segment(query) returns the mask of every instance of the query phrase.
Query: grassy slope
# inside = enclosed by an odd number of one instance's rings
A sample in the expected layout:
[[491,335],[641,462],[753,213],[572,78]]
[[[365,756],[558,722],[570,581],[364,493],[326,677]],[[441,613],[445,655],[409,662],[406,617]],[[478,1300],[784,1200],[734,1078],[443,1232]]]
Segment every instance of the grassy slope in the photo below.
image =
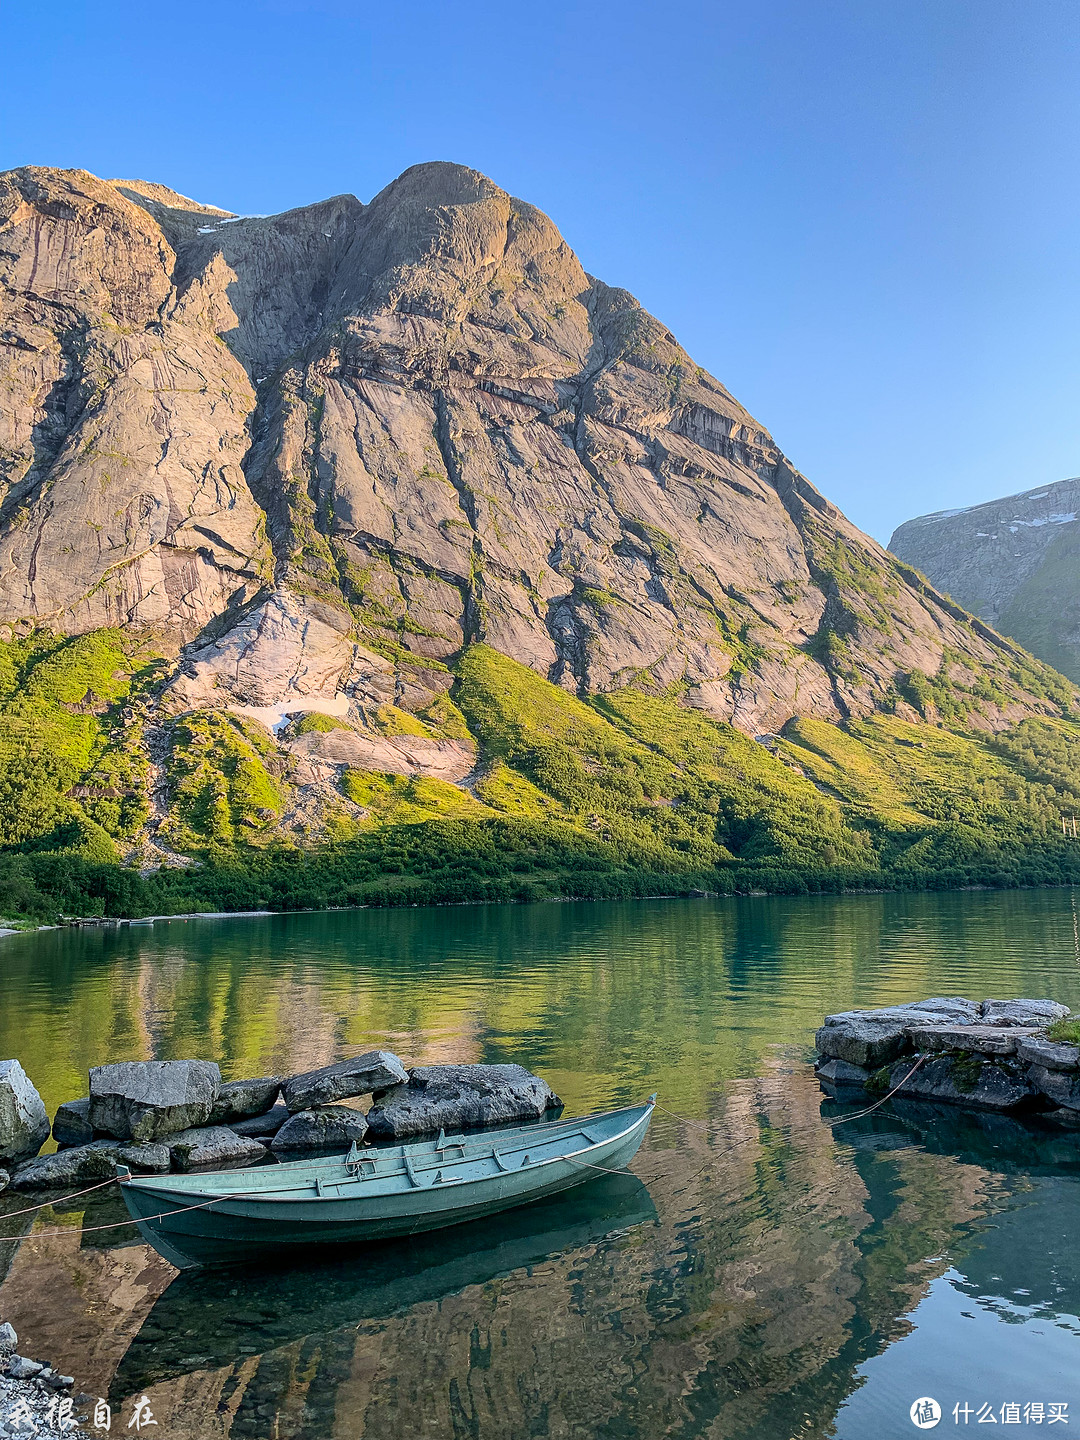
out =
[[[144,876],[117,863],[148,814],[139,709],[160,673],[155,659],[115,631],[66,640],[40,636],[0,646],[0,912],[30,917],[272,905],[280,907],[755,889],[789,891],[853,887],[1044,883],[1080,880],[1080,843],[1061,839],[1059,816],[1080,812],[1080,723],[1032,719],[995,738],[964,728],[965,690],[942,679],[913,683],[913,697],[942,723],[910,724],[887,714],[840,728],[807,718],[790,723],[774,751],[669,699],[625,690],[583,702],[484,645],[471,648],[459,661],[454,691],[417,717],[387,706],[375,720],[384,733],[473,736],[483,761],[473,795],[444,782],[348,770],[342,774],[342,794],[362,809],[329,828],[334,838],[307,852],[279,841],[278,822],[291,797],[287,759],[262,727],[217,711],[177,719],[167,769],[171,799],[163,840],[202,861],[199,866]],[[336,718],[312,716],[294,723],[294,733],[338,727]]]

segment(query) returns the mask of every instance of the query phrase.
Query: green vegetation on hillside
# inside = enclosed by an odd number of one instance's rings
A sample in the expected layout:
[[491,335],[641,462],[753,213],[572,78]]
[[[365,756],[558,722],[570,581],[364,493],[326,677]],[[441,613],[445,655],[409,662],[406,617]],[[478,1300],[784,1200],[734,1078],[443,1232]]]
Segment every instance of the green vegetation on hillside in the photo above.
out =
[[134,688],[149,682],[156,673],[156,657],[124,638],[119,631],[104,630],[68,639],[41,632],[0,646],[0,851],[36,847],[118,859],[112,840],[132,836],[146,818],[146,765],[139,722],[123,713]]
[[[418,715],[387,705],[368,717],[370,728],[386,737],[473,740],[478,762],[468,789],[441,780],[339,766],[340,796],[318,843],[301,846],[281,830],[297,794],[292,758],[261,725],[226,712],[205,710],[157,722],[166,740],[167,815],[156,838],[196,863],[144,873],[123,864],[150,812],[142,717],[161,667],[113,631],[67,640],[41,635],[0,645],[0,913],[28,918],[204,909],[505,900],[565,896],[1036,884],[1080,881],[1080,843],[1061,836],[1061,814],[1080,814],[1080,723],[1064,718],[1028,719],[995,736],[941,720],[943,697],[961,714],[963,692],[939,675],[925,711],[939,722],[910,723],[890,713],[837,726],[801,717],[764,745],[667,697],[629,688],[583,701],[485,645],[472,646],[458,660],[452,690]],[[337,718],[310,712],[287,727],[285,740],[351,727]]]

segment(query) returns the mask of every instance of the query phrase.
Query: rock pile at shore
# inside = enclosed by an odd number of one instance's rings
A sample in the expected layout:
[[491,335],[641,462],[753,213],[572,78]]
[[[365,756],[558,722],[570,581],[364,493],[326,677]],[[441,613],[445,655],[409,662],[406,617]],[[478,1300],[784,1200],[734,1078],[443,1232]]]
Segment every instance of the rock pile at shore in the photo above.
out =
[[1038,1111],[1060,1124],[1080,1126],[1080,1042],[1080,1027],[1074,1028],[1068,1007],[1048,999],[985,1000],[979,1003],[959,997],[939,997],[882,1009],[848,1011],[828,1016],[816,1036],[818,1057],[814,1070],[826,1091],[839,1098],[884,1096],[895,1089],[905,1099],[943,1102],[992,1111]]
[[[374,1050],[304,1074],[223,1082],[216,1063],[200,1060],[125,1062],[90,1069],[89,1095],[60,1105],[50,1130],[59,1147],[54,1155],[38,1155],[50,1131],[47,1111],[29,1077],[16,1060],[0,1063],[0,1163],[0,1191],[66,1188],[112,1178],[118,1163],[140,1173],[238,1168],[275,1158],[294,1159],[306,1153],[339,1151],[372,1138],[397,1138],[437,1133],[440,1128],[464,1128],[538,1118],[562,1103],[546,1083],[518,1065],[419,1066],[410,1073],[396,1055]],[[367,1115],[347,1102],[366,1096],[374,1098]]]
[[75,1406],[90,1400],[88,1396],[72,1400],[73,1377],[60,1374],[47,1362],[17,1354],[18,1336],[9,1322],[0,1326],[0,1436],[44,1440],[62,1437],[66,1440],[83,1440],[89,1433],[80,1426]]

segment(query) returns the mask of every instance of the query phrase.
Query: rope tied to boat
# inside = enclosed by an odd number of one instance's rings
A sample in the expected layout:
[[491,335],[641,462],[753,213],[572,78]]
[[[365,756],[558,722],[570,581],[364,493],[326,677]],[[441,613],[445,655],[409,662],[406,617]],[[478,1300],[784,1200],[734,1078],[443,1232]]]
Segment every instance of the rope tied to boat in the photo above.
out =
[[229,1194],[216,1196],[209,1200],[148,1216],[141,1216],[137,1222],[133,1217],[123,1221],[87,1227],[73,1227],[36,1232],[32,1232],[24,1236],[0,1237],[0,1243],[25,1242],[40,1239],[62,1237],[78,1234],[95,1233],[143,1223],[149,1223],[176,1215],[203,1208],[229,1200],[245,1198],[245,1192],[234,1192]]

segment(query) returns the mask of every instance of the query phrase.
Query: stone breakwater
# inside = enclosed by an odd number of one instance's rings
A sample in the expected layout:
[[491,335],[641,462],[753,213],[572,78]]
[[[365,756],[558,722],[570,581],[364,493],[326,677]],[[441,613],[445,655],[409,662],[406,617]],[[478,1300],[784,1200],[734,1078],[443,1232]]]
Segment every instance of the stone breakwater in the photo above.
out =
[[[139,1174],[235,1168],[312,1153],[339,1151],[372,1139],[392,1140],[484,1125],[537,1119],[562,1104],[546,1082],[519,1065],[442,1065],[407,1068],[395,1054],[373,1050],[303,1074],[223,1081],[217,1063],[203,1060],[121,1062],[90,1069],[87,1095],[61,1104],[52,1122],[36,1088],[17,1060],[0,1061],[0,1190],[75,1189],[114,1177],[118,1163]],[[39,1155],[51,1133],[58,1147],[55,1154]],[[366,1112],[348,1101],[372,1097]]]
[[850,1011],[827,1016],[816,1036],[818,1057],[814,1069],[825,1091],[838,1099],[877,1098],[898,1088],[898,1098],[942,1102],[997,1112],[1040,1112],[1044,1118],[1068,1126],[1080,1126],[1080,1017],[1071,1017],[1068,1007],[1047,999],[986,1000],[978,1002],[958,997],[938,997],[893,1007]]

